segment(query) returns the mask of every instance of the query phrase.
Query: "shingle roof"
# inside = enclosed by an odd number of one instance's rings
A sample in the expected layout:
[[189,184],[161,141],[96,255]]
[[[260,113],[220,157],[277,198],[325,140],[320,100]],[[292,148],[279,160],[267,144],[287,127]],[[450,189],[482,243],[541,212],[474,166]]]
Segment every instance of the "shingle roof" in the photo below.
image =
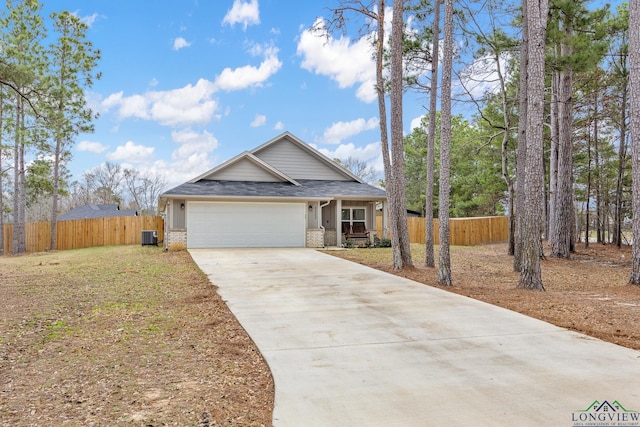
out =
[[134,210],[120,210],[118,204],[89,204],[77,207],[57,217],[58,221],[67,220],[88,219],[121,216],[137,216],[137,212]]
[[382,199],[386,198],[386,192],[369,184],[352,181],[298,180],[299,186],[284,182],[225,181],[203,180],[191,183],[186,183],[165,192],[164,197],[188,196],[201,197],[240,197],[273,198],[341,198],[348,197],[359,198]]

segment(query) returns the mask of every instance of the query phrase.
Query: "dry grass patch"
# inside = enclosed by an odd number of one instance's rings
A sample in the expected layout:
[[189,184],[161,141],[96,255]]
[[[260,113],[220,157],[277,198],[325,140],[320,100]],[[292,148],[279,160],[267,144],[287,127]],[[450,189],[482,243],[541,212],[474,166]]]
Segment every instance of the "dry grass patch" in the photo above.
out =
[[[560,326],[627,347],[640,350],[640,287],[632,286],[627,284],[631,267],[631,248],[626,246],[619,250],[614,246],[593,244],[587,249],[580,245],[570,261],[548,258],[542,262],[542,273],[546,292],[529,291],[516,289],[519,274],[512,272],[512,258],[506,254],[507,248],[504,243],[473,247],[451,247],[451,254],[453,287],[443,289],[519,312]],[[329,253],[341,257],[436,287],[437,269],[424,267],[424,245],[412,245],[412,255],[417,268],[396,272],[391,270],[391,249],[354,249]],[[436,264],[438,254],[436,247]]]
[[142,426],[271,425],[273,402],[273,382],[267,366],[257,349],[206,278],[197,268],[187,252],[164,252],[156,247],[119,246],[0,258],[0,298],[4,304],[0,323],[0,425]]

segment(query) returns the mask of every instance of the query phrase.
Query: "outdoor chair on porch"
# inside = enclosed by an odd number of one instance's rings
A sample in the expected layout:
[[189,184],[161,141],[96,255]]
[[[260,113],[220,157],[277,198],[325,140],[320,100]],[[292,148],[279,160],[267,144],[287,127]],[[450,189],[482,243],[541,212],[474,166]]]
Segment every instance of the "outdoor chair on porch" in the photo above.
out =
[[370,232],[366,230],[365,223],[353,223],[349,228],[348,226],[345,235],[345,239],[368,239]]

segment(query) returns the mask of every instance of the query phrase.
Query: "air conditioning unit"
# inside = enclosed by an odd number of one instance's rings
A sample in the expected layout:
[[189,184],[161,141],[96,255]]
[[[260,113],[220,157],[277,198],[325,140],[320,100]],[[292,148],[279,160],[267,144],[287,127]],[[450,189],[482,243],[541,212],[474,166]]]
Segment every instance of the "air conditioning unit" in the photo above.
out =
[[158,238],[157,231],[155,230],[143,230],[142,233],[142,245],[153,245],[157,246],[158,244]]

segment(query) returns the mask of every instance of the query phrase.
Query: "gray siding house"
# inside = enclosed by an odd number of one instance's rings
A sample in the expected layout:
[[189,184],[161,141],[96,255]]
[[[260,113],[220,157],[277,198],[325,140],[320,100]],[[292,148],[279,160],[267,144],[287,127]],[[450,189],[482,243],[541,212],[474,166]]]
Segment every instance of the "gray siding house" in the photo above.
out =
[[[259,247],[319,247],[341,245],[354,229],[367,230],[367,238],[372,240],[375,229],[375,208],[386,204],[386,192],[368,184],[290,133],[286,132],[252,150],[244,152],[201,175],[162,194],[159,199],[159,210],[165,214],[165,247],[169,249],[190,248]],[[383,227],[386,231],[386,215],[383,215]]]
[[77,207],[57,217],[57,221],[100,218],[122,216],[137,216],[138,214],[136,210],[120,210],[119,205],[117,204],[89,204]]

